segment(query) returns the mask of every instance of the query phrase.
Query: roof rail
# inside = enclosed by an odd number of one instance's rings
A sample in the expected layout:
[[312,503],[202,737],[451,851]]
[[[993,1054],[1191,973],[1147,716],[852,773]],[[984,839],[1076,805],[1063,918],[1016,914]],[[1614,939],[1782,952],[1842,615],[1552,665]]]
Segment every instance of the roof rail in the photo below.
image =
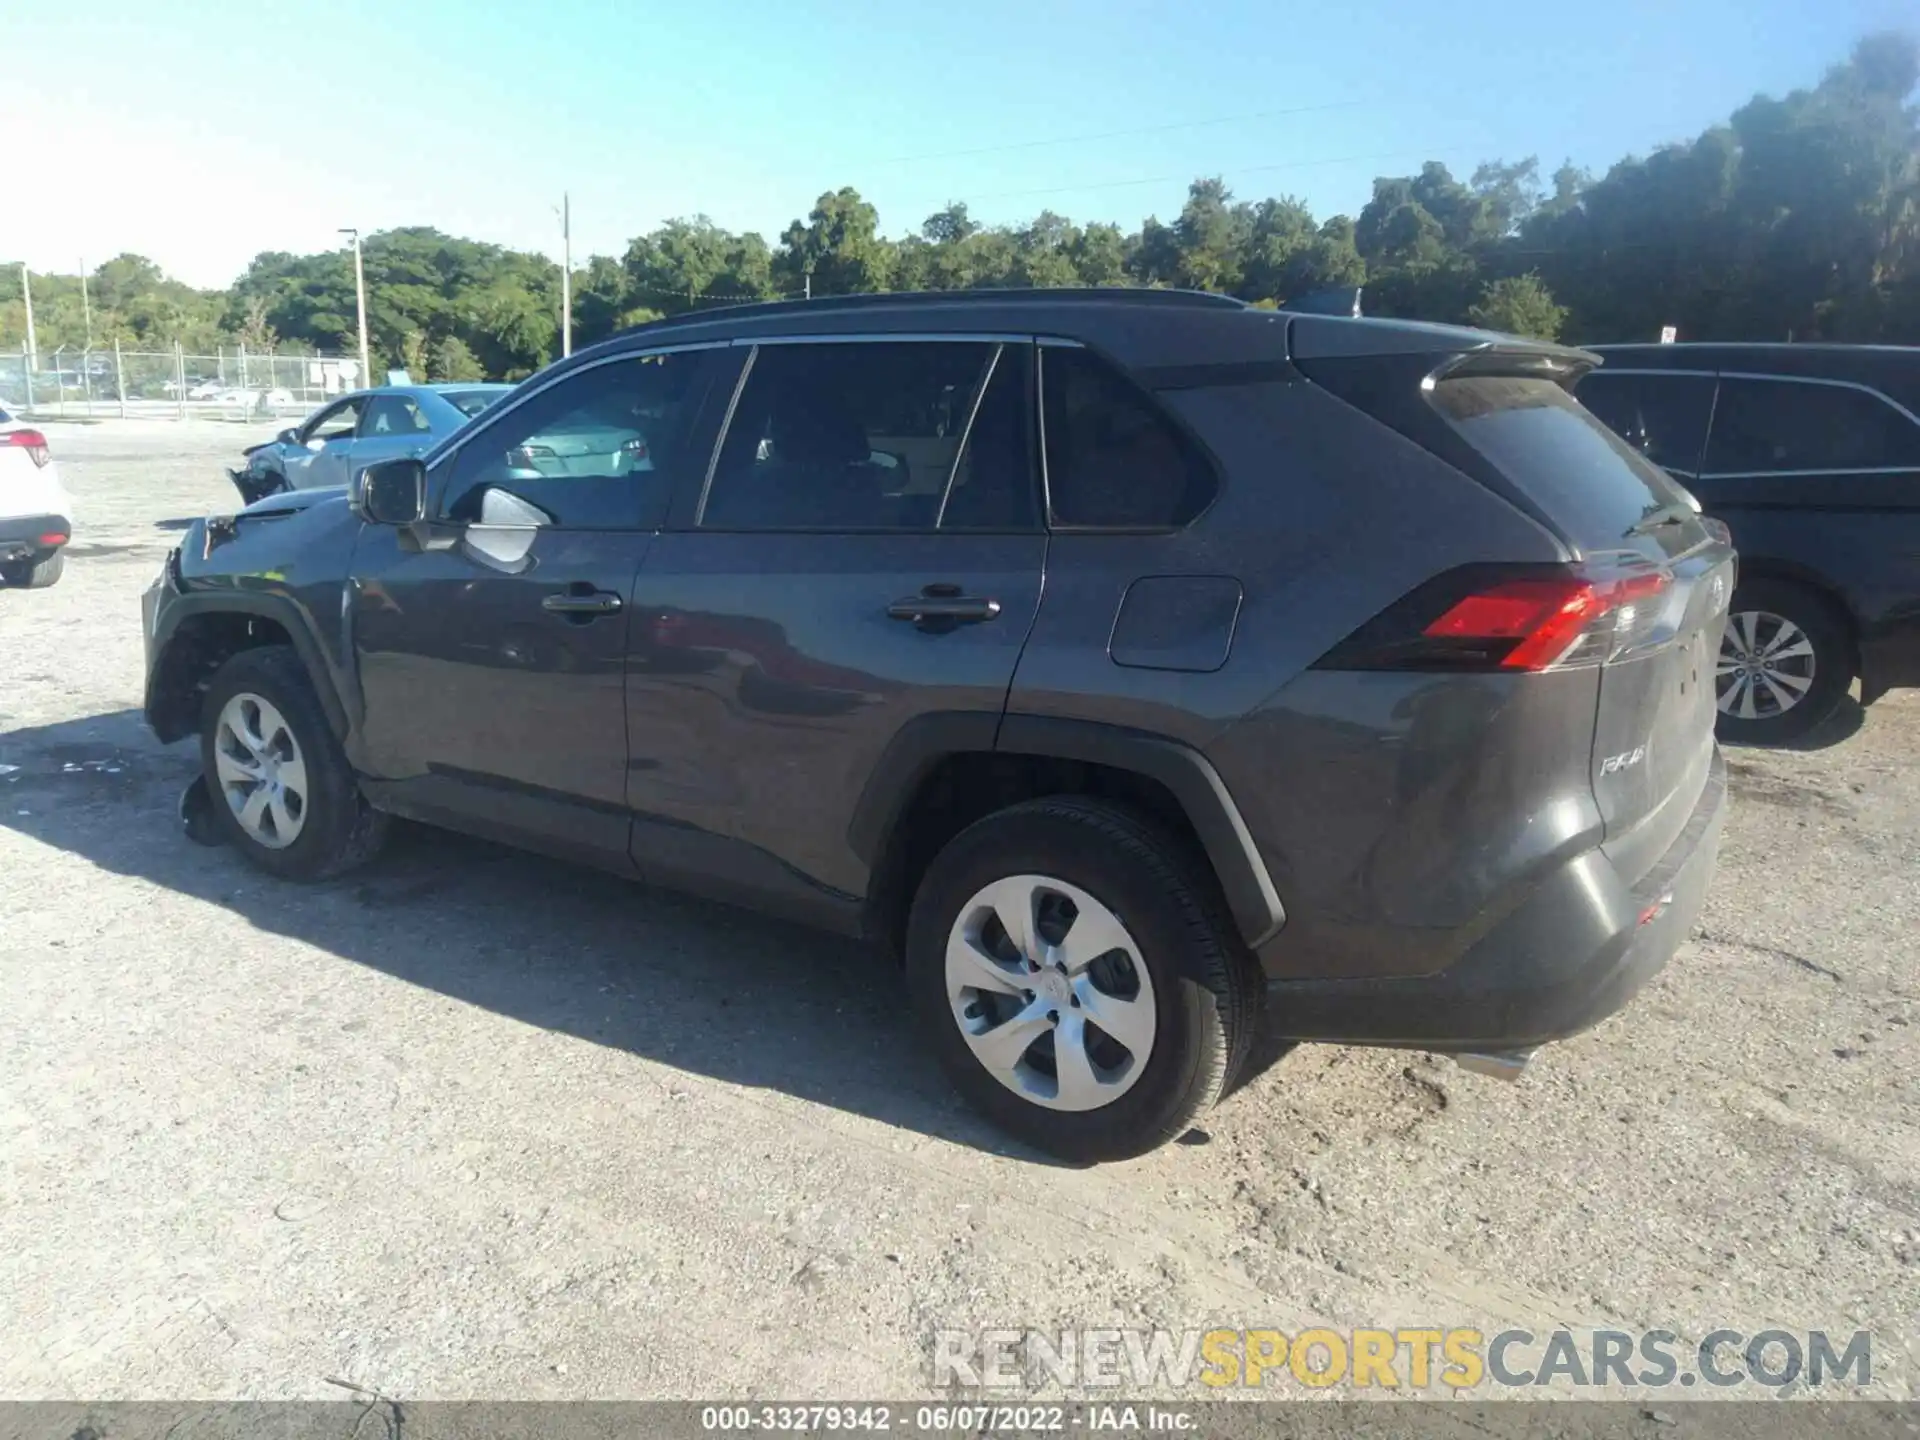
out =
[[1361,300],[1364,287],[1344,286],[1310,293],[1284,302],[1278,308],[1286,312],[1334,315],[1362,319]]
[[1225,295],[1193,290],[1111,286],[1107,287],[1037,287],[865,293],[816,297],[808,299],[749,302],[692,310],[617,332],[621,336],[647,334],[711,321],[774,315],[831,313],[908,306],[966,303],[1003,304],[1067,304],[1098,303],[1175,308],[1247,308],[1244,302]]

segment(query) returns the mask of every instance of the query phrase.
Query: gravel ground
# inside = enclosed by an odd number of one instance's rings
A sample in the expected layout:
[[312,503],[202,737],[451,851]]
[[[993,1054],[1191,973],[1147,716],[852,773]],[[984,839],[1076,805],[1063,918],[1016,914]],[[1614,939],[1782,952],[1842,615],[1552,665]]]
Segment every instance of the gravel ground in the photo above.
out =
[[1435,1058],[1309,1046],[1278,1055],[1184,1144],[1126,1165],[1074,1171],[1013,1151],[958,1106],[910,1033],[893,977],[844,944],[434,832],[407,829],[374,871],[318,888],[279,884],[179,837],[172,811],[193,747],[159,747],[142,727],[138,597],[183,523],[234,500],[219,467],[238,453],[240,427],[134,423],[49,428],[79,512],[69,571],[54,589],[1,595],[0,913],[0,1399],[338,1397],[329,1376],[405,1397],[912,1396],[930,1389],[930,1332],[952,1326],[1424,1326],[1670,1328],[1692,1342],[1718,1326],[1874,1332],[1874,1392],[1913,1396],[1912,1320],[1920,1310],[1920,1161],[1914,939],[1920,929],[1920,693],[1843,713],[1816,749],[1731,754],[1736,806],[1700,931],[1625,1015],[1548,1052],[1516,1086],[1470,1077]]

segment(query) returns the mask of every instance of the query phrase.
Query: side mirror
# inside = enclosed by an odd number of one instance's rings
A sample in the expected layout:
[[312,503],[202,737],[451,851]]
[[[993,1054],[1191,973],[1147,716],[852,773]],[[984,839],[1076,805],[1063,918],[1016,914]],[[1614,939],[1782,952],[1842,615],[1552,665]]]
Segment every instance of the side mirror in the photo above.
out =
[[291,445],[299,443],[297,427],[289,427],[281,431],[276,438],[278,443]]
[[426,493],[426,469],[417,458],[400,458],[370,465],[356,476],[351,498],[354,511],[368,523],[396,526],[408,525],[421,519],[424,513]]

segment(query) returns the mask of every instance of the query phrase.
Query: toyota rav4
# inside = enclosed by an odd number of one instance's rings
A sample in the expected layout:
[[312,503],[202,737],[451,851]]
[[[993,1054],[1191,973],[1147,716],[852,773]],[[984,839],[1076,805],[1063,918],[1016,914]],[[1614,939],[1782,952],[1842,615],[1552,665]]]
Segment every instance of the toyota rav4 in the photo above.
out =
[[1083,1161],[1137,1154],[1182,1133],[1231,1084],[1263,1022],[1275,1036],[1451,1052],[1476,1069],[1513,1075],[1534,1049],[1613,1013],[1675,953],[1714,869],[1726,784],[1714,737],[1714,664],[1736,575],[1726,532],[1571,397],[1593,354],[1478,331],[1250,307],[1216,296],[1160,291],[1031,292],[820,299],[702,313],[631,330],[547,369],[424,456],[372,465],[344,492],[283,495],[192,527],[145,598],[148,722],[164,742],[198,735],[204,771],[182,806],[273,875],[318,880],[371,861],[394,814],[480,834],[878,941],[898,957],[933,1050],[971,1101],[1030,1144]]

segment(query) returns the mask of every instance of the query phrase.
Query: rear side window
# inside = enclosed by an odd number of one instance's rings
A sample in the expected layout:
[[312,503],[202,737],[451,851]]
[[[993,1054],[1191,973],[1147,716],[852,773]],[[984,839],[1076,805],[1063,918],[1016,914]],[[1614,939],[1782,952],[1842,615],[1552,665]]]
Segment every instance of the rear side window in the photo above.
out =
[[443,392],[443,398],[468,418],[474,417],[510,392],[504,390],[492,391],[461,391]]
[[372,398],[363,412],[358,432],[362,437],[385,437],[426,433],[431,427],[411,398],[397,395],[380,395]]
[[1612,431],[1557,384],[1537,377],[1464,376],[1440,381],[1432,391],[1432,403],[1462,437],[1492,465],[1527,492],[1568,536],[1584,547],[1616,547],[1630,538],[1636,524],[1681,501],[1679,494],[1663,472]]
[[1576,397],[1615,432],[1656,465],[1684,478],[1698,475],[1713,407],[1715,381],[1711,375],[1672,375],[1602,369],[1579,381]]
[[1126,529],[1171,529],[1188,523],[1210,504],[1217,487],[1210,463],[1146,393],[1105,362],[1081,349],[1049,346],[1042,349],[1042,399],[1048,496],[1052,523],[1065,528]]
[[970,528],[1031,528],[1036,515],[1019,386],[1025,363],[1018,349],[985,342],[858,341],[763,345],[755,354],[722,443],[699,523],[707,529],[767,531],[923,531]]
[[1851,387],[1785,379],[1723,378],[1706,463],[1709,474],[1748,474],[1920,467],[1920,427],[1880,396]]

